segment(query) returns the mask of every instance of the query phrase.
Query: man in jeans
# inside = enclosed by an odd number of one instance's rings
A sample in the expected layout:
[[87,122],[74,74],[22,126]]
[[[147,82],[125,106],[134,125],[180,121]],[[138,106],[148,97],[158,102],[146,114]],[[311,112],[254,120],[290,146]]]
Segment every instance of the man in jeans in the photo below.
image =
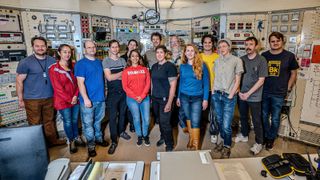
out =
[[238,102],[240,115],[241,129],[241,133],[239,133],[235,139],[235,143],[242,142],[247,142],[250,128],[248,124],[249,116],[249,108],[250,108],[252,120],[254,126],[255,138],[256,143],[252,147],[250,150],[256,155],[262,150],[263,145],[263,130],[261,114],[261,101],[262,97],[263,85],[265,79],[268,75],[267,68],[267,63],[264,57],[263,57],[257,53],[258,45],[258,40],[254,37],[248,37],[245,41],[245,48],[247,55],[241,57],[244,65],[244,72],[242,78],[241,87],[239,95],[239,100]]
[[238,90],[240,83],[241,75],[243,72],[243,65],[241,59],[231,54],[231,41],[228,39],[223,39],[218,42],[219,56],[215,62],[214,68],[215,74],[213,89],[213,95],[212,95],[216,113],[217,119],[219,126],[220,135],[222,139],[222,142],[218,143],[214,150],[216,152],[221,152],[221,158],[229,158],[231,153],[232,133],[231,124],[233,119],[235,106],[237,98],[236,94]]
[[126,94],[122,86],[122,72],[126,66],[126,62],[123,58],[119,57],[120,43],[116,40],[111,40],[109,43],[109,56],[103,62],[103,66],[105,77],[107,80],[108,93],[107,106],[109,117],[109,123],[110,132],[112,143],[108,151],[109,154],[113,154],[116,149],[118,141],[118,136],[122,137],[123,139],[128,140],[131,138],[125,131],[125,116],[127,107],[126,102]]
[[47,43],[45,38],[41,37],[34,37],[31,39],[31,43],[34,53],[19,62],[16,72],[17,72],[16,83],[16,88],[19,101],[19,106],[26,109],[27,116],[27,120],[29,125],[34,125],[43,124],[45,135],[49,145],[60,145],[65,144],[66,140],[59,140],[57,136],[55,121],[53,102],[53,91],[49,77],[48,72],[48,67],[56,62],[54,58],[46,55],[47,47]]
[[85,57],[77,62],[75,66],[75,76],[77,77],[78,85],[80,93],[80,108],[83,126],[84,130],[83,131],[87,141],[88,149],[88,153],[90,157],[96,156],[95,145],[97,144],[105,147],[109,144],[104,140],[102,131],[101,130],[101,123],[105,115],[105,104],[104,81],[102,65],[101,60],[95,58],[96,50],[96,46],[95,42],[89,40],[84,43],[85,53]]
[[[280,119],[281,111],[285,98],[288,92],[291,92],[297,78],[297,70],[299,67],[294,54],[288,51],[284,50],[284,36],[279,32],[274,32],[269,35],[270,50],[261,54],[266,58],[268,65],[268,76],[265,80],[264,87],[262,102],[262,115],[264,127],[264,134],[266,146],[265,148],[268,150],[273,148],[274,141],[277,136],[280,123]],[[269,115],[271,115],[271,121],[270,123]]]

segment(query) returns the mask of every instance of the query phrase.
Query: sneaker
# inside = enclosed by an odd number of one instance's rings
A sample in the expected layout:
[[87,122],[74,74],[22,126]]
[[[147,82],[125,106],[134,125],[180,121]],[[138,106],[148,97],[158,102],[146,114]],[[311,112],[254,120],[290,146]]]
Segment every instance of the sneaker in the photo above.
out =
[[160,140],[158,140],[156,144],[158,147],[164,144],[165,143],[164,139],[160,138]]
[[76,153],[78,150],[76,146],[75,141],[74,140],[70,142],[69,147],[70,154]]
[[165,147],[166,152],[172,152],[173,151],[173,147],[167,146],[166,145],[166,149]]
[[215,144],[216,143],[217,143],[218,136],[216,135],[211,135],[211,143]]
[[250,152],[251,150],[254,154],[255,155],[256,155],[261,152],[263,146],[264,145],[260,144],[255,143],[250,149]]
[[89,157],[93,157],[97,155],[95,149],[95,147],[89,147],[88,149],[88,153]]
[[130,140],[131,138],[132,137],[125,132],[122,132],[120,135],[120,137],[126,140]]
[[221,144],[217,144],[213,150],[213,151],[217,153],[222,151],[224,146],[223,147],[223,143],[219,143]]
[[116,143],[112,143],[108,151],[108,154],[114,154],[115,151],[117,147],[117,144]]
[[248,136],[244,136],[240,133],[238,134],[237,135],[235,139],[235,143],[242,142],[248,142]]
[[132,124],[130,124],[129,128],[130,132],[134,133],[135,131],[134,125]]
[[95,143],[100,146],[105,147],[109,146],[109,143],[107,141],[103,140],[101,141],[96,141]]
[[145,137],[144,138],[144,145],[146,146],[150,146],[150,141],[148,136],[147,136]]
[[230,158],[231,153],[231,149],[228,147],[223,147],[222,151],[221,152],[221,158],[220,156],[221,159]]
[[80,146],[85,147],[86,146],[85,142],[81,139],[82,138],[78,136],[78,137],[74,139],[75,144],[76,146]]
[[273,149],[274,141],[275,140],[271,140],[267,139],[266,142],[265,149],[268,150],[272,150]]
[[138,139],[137,143],[136,143],[138,147],[142,147],[141,146],[143,142],[143,138],[142,137],[138,137]]

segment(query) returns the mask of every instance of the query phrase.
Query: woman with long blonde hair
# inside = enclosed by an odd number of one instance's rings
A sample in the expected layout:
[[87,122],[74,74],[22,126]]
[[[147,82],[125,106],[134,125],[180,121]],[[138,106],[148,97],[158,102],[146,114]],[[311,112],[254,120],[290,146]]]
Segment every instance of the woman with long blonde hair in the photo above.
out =
[[209,88],[209,76],[207,67],[203,63],[200,57],[198,49],[192,44],[187,44],[183,51],[182,56],[180,68],[180,83],[178,97],[177,102],[177,106],[180,106],[184,111],[187,118],[187,126],[189,133],[189,142],[187,146],[189,148],[196,150],[200,149],[200,130],[201,110],[205,110],[208,106]]

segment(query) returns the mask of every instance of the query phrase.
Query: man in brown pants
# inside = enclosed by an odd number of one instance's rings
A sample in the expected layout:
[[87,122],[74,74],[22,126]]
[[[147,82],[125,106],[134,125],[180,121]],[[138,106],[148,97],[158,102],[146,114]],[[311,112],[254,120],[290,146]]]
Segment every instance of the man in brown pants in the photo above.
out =
[[34,125],[43,124],[45,135],[50,146],[54,145],[58,145],[65,144],[65,140],[59,140],[57,136],[54,115],[53,98],[52,100],[53,92],[50,80],[48,76],[48,67],[56,62],[54,58],[46,55],[47,47],[47,43],[45,38],[41,37],[35,37],[31,39],[33,54],[20,61],[17,68],[16,87],[17,92],[19,101],[19,106],[26,109],[27,114],[27,118],[29,125]]

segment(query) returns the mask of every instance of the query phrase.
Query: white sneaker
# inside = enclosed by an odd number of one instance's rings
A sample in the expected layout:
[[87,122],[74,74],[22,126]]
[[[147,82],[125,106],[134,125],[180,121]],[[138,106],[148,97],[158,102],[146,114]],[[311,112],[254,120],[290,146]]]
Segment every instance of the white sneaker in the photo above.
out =
[[263,147],[263,146],[264,145],[260,144],[255,143],[250,149],[254,154],[255,155],[256,155],[261,152],[261,151]]
[[238,133],[235,139],[235,143],[242,142],[248,142],[248,136],[244,136],[240,133]]
[[217,139],[218,139],[217,135],[211,135],[211,143],[215,144],[216,142],[217,144]]

